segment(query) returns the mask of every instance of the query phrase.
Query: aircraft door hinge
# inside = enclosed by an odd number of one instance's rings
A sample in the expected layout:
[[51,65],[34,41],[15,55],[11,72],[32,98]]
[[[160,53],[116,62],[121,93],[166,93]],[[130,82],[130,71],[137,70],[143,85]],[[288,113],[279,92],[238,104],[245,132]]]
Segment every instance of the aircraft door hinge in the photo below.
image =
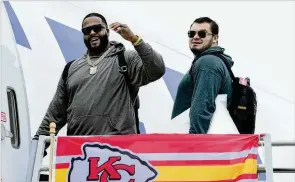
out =
[[1,127],[1,140],[4,140],[6,137],[11,138],[13,137],[13,134],[9,131],[5,129],[5,126],[2,122]]

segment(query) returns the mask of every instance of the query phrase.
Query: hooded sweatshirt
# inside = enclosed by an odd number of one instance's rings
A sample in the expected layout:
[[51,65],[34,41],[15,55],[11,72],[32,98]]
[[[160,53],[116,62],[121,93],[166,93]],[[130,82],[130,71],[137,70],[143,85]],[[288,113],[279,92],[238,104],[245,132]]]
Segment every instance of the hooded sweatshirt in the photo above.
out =
[[[172,113],[172,119],[189,108],[190,108],[189,119],[190,117],[190,126],[189,133],[194,134],[205,134],[208,132],[212,118],[216,108],[215,101],[216,97],[220,94],[227,94],[228,98],[228,107],[231,102],[231,98],[232,88],[231,84],[232,80],[226,66],[221,59],[215,56],[211,55],[205,55],[196,60],[192,66],[192,79],[188,71],[184,76],[179,85]],[[224,54],[224,49],[218,46],[207,49],[202,53],[217,52],[221,53],[227,60],[232,67],[234,62],[233,62],[230,56]]]
[[[106,57],[98,63],[96,74],[92,75],[89,74],[90,67],[87,63],[85,56],[73,62],[69,69],[66,81],[61,77],[58,84],[56,92],[52,100],[40,126],[34,138],[37,139],[39,135],[49,135],[49,123],[53,120],[56,124],[57,133],[61,128],[67,124],[67,135],[109,135],[136,134],[136,127],[134,109],[132,100],[137,96],[130,93],[127,84],[123,74],[119,72],[118,54],[123,50],[127,65],[127,69],[130,83],[134,89],[138,88],[160,79],[165,74],[165,67],[162,56],[158,53],[148,44],[143,41],[137,46],[135,46],[135,50],[126,50],[122,43],[111,41],[110,44],[114,47]],[[95,60],[98,58],[90,58]]]

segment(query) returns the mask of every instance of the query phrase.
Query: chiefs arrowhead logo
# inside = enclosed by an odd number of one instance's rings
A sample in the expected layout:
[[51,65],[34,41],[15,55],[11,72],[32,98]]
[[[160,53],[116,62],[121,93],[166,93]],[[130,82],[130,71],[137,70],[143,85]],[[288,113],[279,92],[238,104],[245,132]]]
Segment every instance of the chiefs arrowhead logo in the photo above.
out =
[[105,182],[119,181],[126,182],[150,182],[156,178],[158,174],[155,168],[146,161],[142,160],[135,154],[129,151],[114,147],[107,144],[95,143],[91,144],[87,143],[82,146],[83,153],[83,157],[72,158],[70,167],[68,175],[68,182],[88,182],[92,181]]

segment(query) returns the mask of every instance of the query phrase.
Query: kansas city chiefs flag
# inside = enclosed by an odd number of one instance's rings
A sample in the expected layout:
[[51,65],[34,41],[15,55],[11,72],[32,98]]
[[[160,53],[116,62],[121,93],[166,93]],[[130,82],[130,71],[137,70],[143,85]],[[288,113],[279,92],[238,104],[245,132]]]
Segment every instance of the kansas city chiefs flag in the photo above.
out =
[[259,135],[211,135],[167,134],[148,134],[146,135],[106,136],[68,137],[57,137],[55,168],[55,182],[91,182],[95,181],[100,182],[201,182],[257,182],[257,162]]

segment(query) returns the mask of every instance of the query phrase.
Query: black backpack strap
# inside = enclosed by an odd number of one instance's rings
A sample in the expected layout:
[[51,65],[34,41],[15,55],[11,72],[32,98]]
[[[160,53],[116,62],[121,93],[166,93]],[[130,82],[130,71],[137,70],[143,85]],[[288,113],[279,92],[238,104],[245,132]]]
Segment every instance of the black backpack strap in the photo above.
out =
[[[137,92],[139,91],[135,91],[130,83],[130,80],[128,74],[127,62],[126,62],[124,54],[124,51],[122,51],[118,54],[119,68],[119,72],[123,74],[129,90],[131,96],[132,95],[137,95]],[[136,97],[134,98],[132,98],[134,103],[138,98]]]
[[118,55],[119,67],[120,74],[121,73],[123,74],[128,85],[128,88],[130,84],[129,83],[128,71],[127,67],[127,63],[125,59],[124,52],[125,51],[121,51]]
[[64,81],[64,83],[66,83],[68,75],[69,69],[71,65],[75,60],[71,60],[73,61],[68,62],[64,68],[63,72],[62,73],[62,77]]
[[119,72],[123,74],[125,79],[125,81],[127,84],[130,95],[130,96],[134,95],[137,97],[133,98],[131,96],[131,98],[133,101],[134,106],[135,118],[137,134],[140,134],[139,123],[138,110],[140,106],[139,102],[138,93],[138,89],[137,91],[133,89],[131,83],[130,85],[130,80],[128,74],[127,63],[125,59],[124,52],[125,51],[121,51],[118,56],[119,66]]
[[[68,62],[64,68],[63,72],[62,73],[62,79],[64,80],[64,84],[66,88],[66,84],[68,75],[69,69],[71,65],[75,60],[71,60],[73,61]],[[68,92],[65,96],[65,102],[68,104],[69,101]]]

